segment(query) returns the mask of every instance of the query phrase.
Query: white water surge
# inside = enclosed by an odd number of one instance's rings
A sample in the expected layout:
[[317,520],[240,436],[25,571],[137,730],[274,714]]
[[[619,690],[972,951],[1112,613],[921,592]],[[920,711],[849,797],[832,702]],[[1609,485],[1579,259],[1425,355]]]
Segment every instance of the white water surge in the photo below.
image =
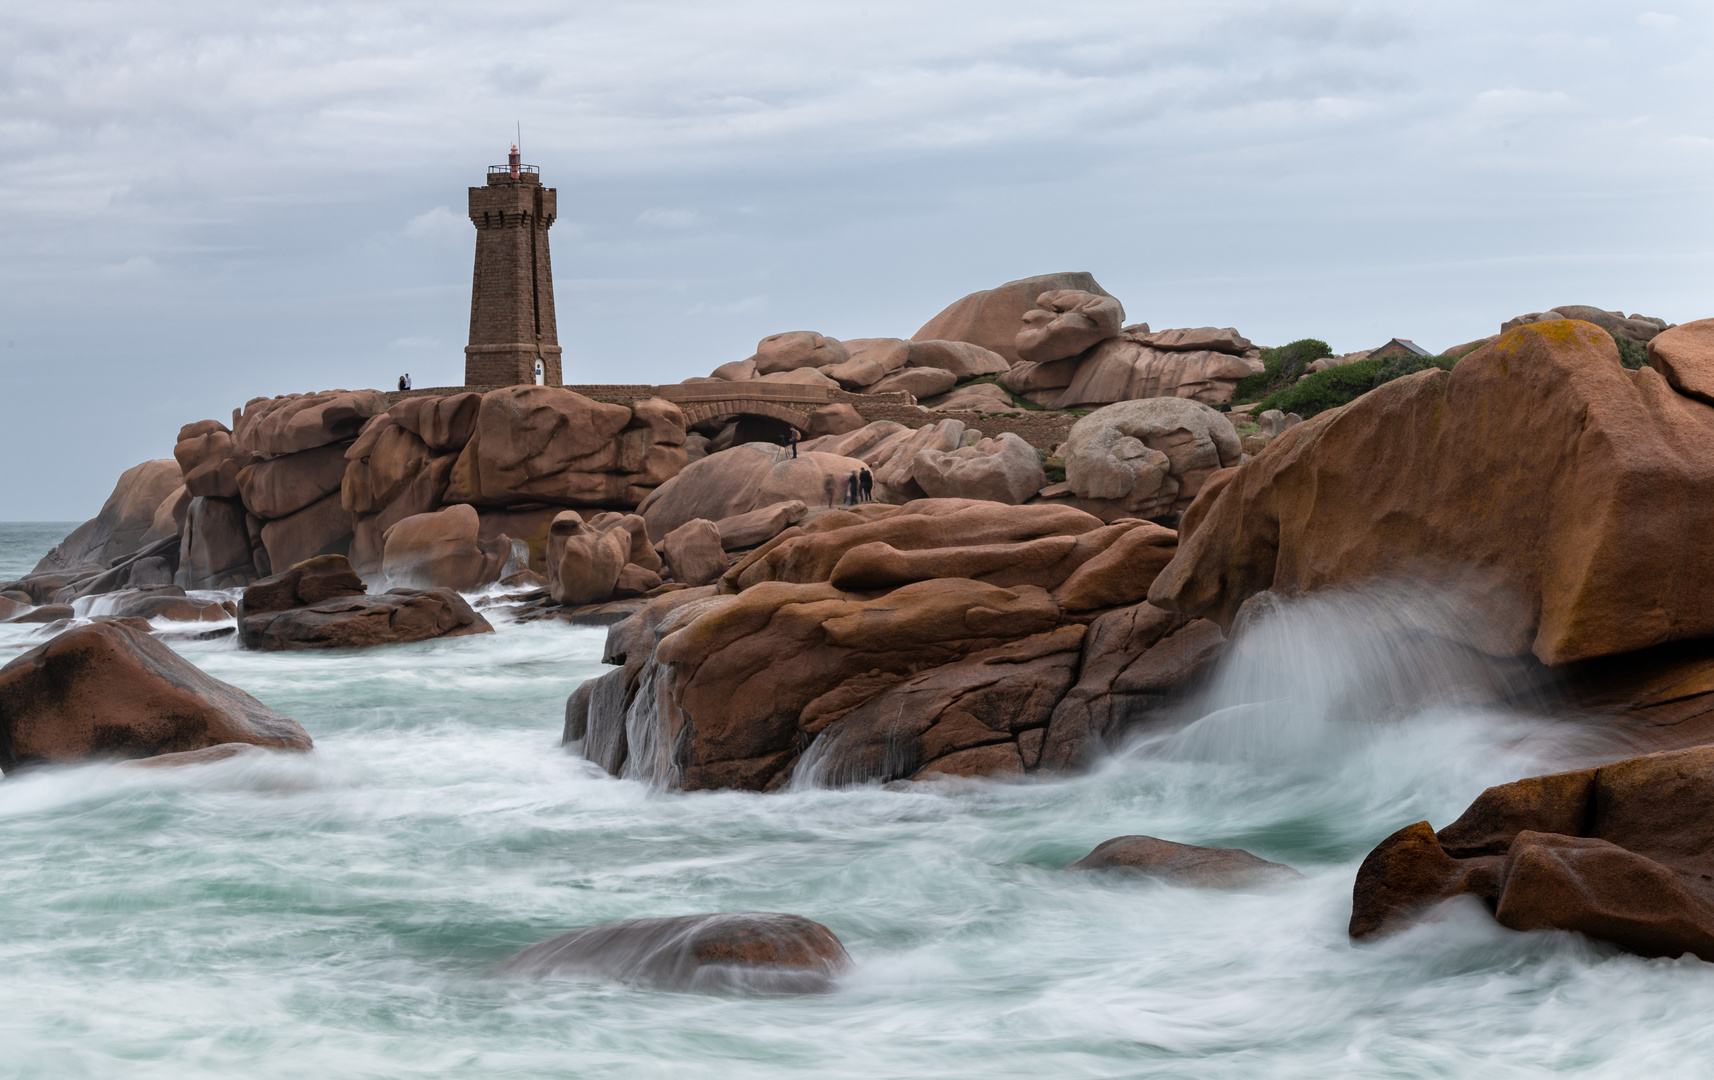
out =
[[[1410,821],[1450,822],[1484,786],[1564,764],[1587,754],[1562,726],[1476,705],[1471,687],[1511,676],[1393,635],[1372,608],[1332,603],[1262,617],[1212,691],[1207,716],[1138,742],[1092,775],[1068,781],[680,795],[609,777],[557,747],[565,696],[597,672],[603,632],[555,624],[501,625],[496,635],[351,653],[244,654],[226,641],[174,643],[190,660],[303,723],[318,743],[310,757],[244,757],[183,770],[132,770],[106,765],[46,770],[0,782],[0,1077],[1237,1077],[1695,1076],[1707,1071],[1714,964],[1639,959],[1567,934],[1507,932],[1473,902],[1373,947],[1353,948],[1344,934],[1354,869],[1374,842]],[[482,973],[520,948],[595,922],[726,910],[790,911],[829,925],[857,964],[832,993],[801,998],[698,995],[595,982],[485,980]],[[1229,893],[1172,888],[1118,876],[1061,870],[1102,840],[1134,832],[1245,849],[1304,871],[1295,885]],[[59,536],[0,526],[0,559],[29,562]],[[0,656],[37,642],[31,627],[3,626]]]

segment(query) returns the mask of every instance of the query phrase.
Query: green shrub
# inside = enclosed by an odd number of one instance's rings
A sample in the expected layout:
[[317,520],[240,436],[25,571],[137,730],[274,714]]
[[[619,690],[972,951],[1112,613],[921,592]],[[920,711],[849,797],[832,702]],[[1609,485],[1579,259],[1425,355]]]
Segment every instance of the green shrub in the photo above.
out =
[[1048,483],[1053,484],[1066,481],[1065,465],[1062,459],[1050,456],[1046,450],[1037,447],[1036,452],[1044,470]]
[[1635,370],[1645,366],[1650,366],[1646,346],[1624,335],[1616,333],[1612,335],[1618,350],[1622,366],[1631,370]]
[[1237,382],[1234,389],[1233,401],[1239,403],[1254,401],[1294,382],[1308,364],[1319,358],[1332,356],[1331,348],[1326,342],[1315,339],[1300,339],[1284,346],[1261,349],[1264,371],[1247,377]]
[[1434,367],[1451,371],[1456,361],[1446,356],[1424,357],[1411,355],[1358,361],[1309,375],[1301,380],[1270,395],[1255,412],[1276,409],[1288,413],[1295,413],[1306,419],[1326,410],[1346,404],[1372,389],[1401,377]]

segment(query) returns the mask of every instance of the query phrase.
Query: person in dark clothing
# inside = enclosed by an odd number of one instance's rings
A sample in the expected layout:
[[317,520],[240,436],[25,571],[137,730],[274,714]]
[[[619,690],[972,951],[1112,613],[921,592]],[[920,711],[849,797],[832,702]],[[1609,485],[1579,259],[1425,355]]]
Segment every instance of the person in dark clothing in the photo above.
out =
[[869,469],[865,468],[860,471],[860,501],[866,503],[872,501],[873,475]]
[[398,380],[398,390],[402,391],[406,389],[406,379],[404,375],[401,375]]
[[859,475],[857,471],[852,471],[847,478],[847,488],[848,494],[847,505],[856,505],[859,498],[859,490],[860,486]]

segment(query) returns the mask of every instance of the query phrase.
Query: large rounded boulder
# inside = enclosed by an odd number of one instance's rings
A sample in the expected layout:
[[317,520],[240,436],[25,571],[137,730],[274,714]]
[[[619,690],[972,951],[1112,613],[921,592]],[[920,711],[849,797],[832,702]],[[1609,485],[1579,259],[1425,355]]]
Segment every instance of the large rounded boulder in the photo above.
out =
[[1008,433],[951,451],[923,450],[918,452],[911,466],[911,476],[930,497],[980,499],[1016,505],[1026,502],[1047,485],[1045,472],[1036,450],[1017,434]]
[[664,484],[639,506],[638,511],[647,523],[649,535],[658,541],[685,523],[700,518],[716,522],[781,502],[797,500],[809,506],[833,504],[843,493],[842,484],[868,466],[861,460],[821,452],[801,451],[795,456],[784,448],[762,443],[747,443],[697,461]]
[[1222,468],[1237,465],[1242,457],[1241,443],[1230,421],[1216,410],[1193,400],[1178,398],[1155,398],[1114,404],[1095,411],[1076,422],[1060,451],[1070,489],[1082,499],[1105,500],[1134,516],[1149,517],[1183,511],[1188,507],[1212,475]]
[[1714,406],[1680,393],[1655,369],[1626,370],[1609,333],[1582,321],[1546,321],[1518,327],[1460,360],[1453,371],[1431,370],[1401,378],[1285,431],[1252,461],[1212,478],[1183,519],[1179,555],[1153,583],[1151,603],[1229,626],[1246,600],[1266,590],[1294,594],[1402,581],[1467,615],[1445,633],[1493,656],[1532,653],[1544,663],[1557,664],[1628,652],[1671,641],[1714,637],[1714,549],[1704,541],[1714,524]]
[[444,587],[466,593],[498,580],[510,552],[510,539],[502,535],[484,543],[480,536],[480,518],[475,508],[459,503],[434,512],[409,516],[385,531],[382,574],[390,583],[410,587],[427,588]]
[[92,758],[138,758],[200,750],[222,744],[241,743],[285,750],[310,750],[313,742],[303,728],[237,688],[204,673],[149,634],[118,622],[99,622],[68,630],[0,668],[0,766],[6,773],[27,765],[71,762]]
[[1023,360],[1017,349],[1017,336],[1023,328],[1026,313],[1036,308],[1037,299],[1045,293],[1067,290],[1098,296],[1110,296],[1088,272],[1062,272],[1021,279],[968,295],[946,308],[917,331],[912,340],[917,342],[941,340],[969,342],[997,354],[1013,365]]
[[1044,363],[1076,356],[1099,342],[1118,335],[1124,321],[1124,311],[1118,300],[1110,296],[1069,289],[1041,293],[1036,299],[1036,306],[1023,315],[1023,328],[1017,334],[1015,342],[1018,355],[1026,362]]

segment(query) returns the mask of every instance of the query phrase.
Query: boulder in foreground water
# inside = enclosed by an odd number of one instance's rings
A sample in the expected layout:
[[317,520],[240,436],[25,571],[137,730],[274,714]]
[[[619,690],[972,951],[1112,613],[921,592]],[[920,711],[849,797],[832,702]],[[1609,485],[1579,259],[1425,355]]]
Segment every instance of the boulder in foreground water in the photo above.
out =
[[231,742],[303,752],[312,748],[311,738],[295,721],[279,715],[240,689],[207,675],[148,634],[121,623],[104,622],[71,629],[0,668],[0,770],[8,772],[25,765],[70,762],[92,758],[141,758],[199,750]]
[[609,980],[658,989],[769,994],[814,993],[830,990],[836,977],[849,969],[852,961],[837,937],[825,926],[797,915],[761,912],[741,912],[630,920],[598,925],[571,932],[527,948],[495,966],[489,975],[534,978],[567,977]]
[[1688,952],[1714,962],[1714,747],[1705,746],[1626,759],[1599,767],[1531,778],[1489,788],[1453,823],[1436,834],[1426,821],[1410,825],[1387,838],[1364,859],[1354,885],[1350,936],[1363,939],[1404,927],[1440,901],[1469,893],[1483,900],[1501,924],[1517,930],[1554,929],[1577,931],[1644,956],[1678,956]]
[[1174,884],[1208,888],[1234,888],[1293,879],[1301,876],[1292,867],[1266,860],[1240,849],[1187,845],[1144,835],[1127,835],[1105,841],[1068,869],[1077,870],[1115,869],[1133,872]]

